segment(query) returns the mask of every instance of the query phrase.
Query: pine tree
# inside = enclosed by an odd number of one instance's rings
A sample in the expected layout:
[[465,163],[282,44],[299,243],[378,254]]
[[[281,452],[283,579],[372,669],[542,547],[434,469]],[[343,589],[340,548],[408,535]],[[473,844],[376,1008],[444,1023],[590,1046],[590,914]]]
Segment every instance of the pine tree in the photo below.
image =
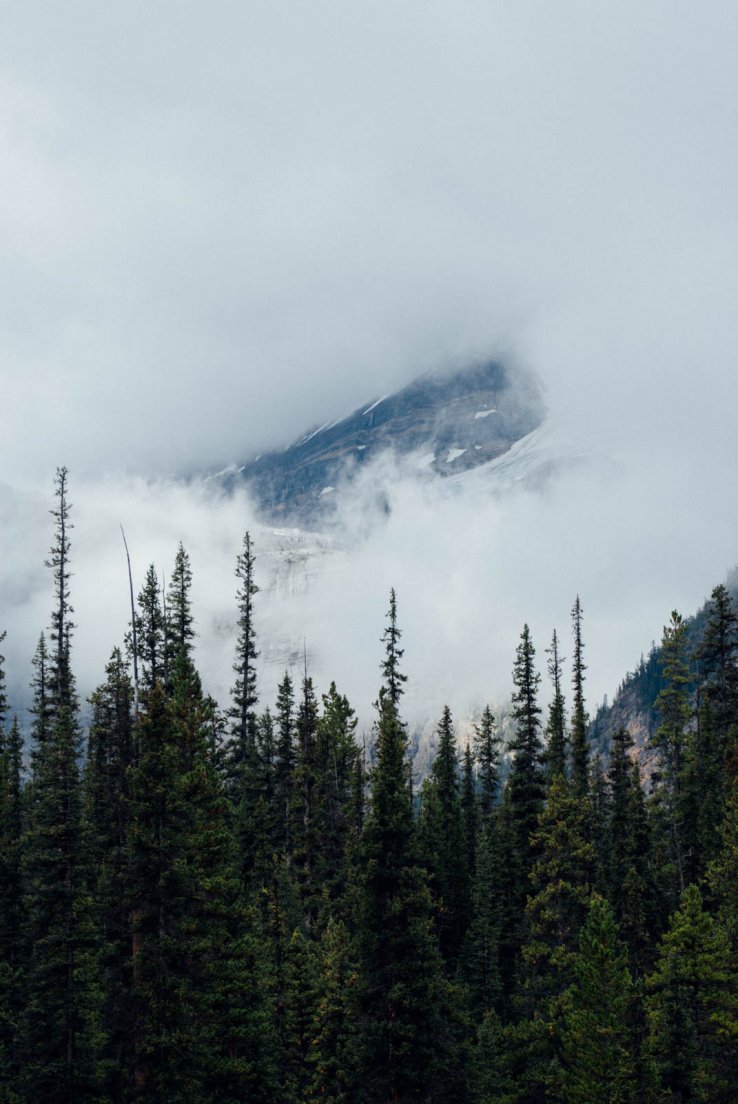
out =
[[318,707],[312,679],[306,675],[303,681],[301,697],[296,717],[297,753],[295,772],[295,804],[293,857],[296,876],[301,889],[306,922],[309,929],[316,918],[320,901],[320,891],[316,874],[316,866],[320,845],[315,805],[317,778],[317,745]]
[[232,704],[229,712],[231,724],[231,751],[229,764],[232,781],[237,798],[242,775],[251,750],[256,741],[256,718],[255,707],[258,701],[257,688],[256,661],[258,655],[254,622],[253,600],[259,589],[254,578],[255,559],[250,534],[247,530],[243,540],[243,548],[237,559],[236,575],[240,582],[237,595],[238,609],[238,635],[236,647],[236,656],[233,669],[237,679],[231,691]]
[[287,853],[291,850],[292,843],[294,812],[294,778],[296,751],[295,746],[294,717],[294,694],[292,680],[286,671],[284,677],[279,686],[276,708],[276,729],[275,797],[277,833],[276,844],[277,850]]
[[440,1071],[446,1058],[443,1041],[447,1036],[444,1017],[441,965],[432,930],[432,905],[427,883],[417,856],[406,732],[396,710],[402,679],[398,667],[396,609],[393,591],[391,598],[389,629],[384,636],[388,656],[383,667],[387,681],[380,691],[376,759],[372,775],[372,799],[364,830],[361,886],[358,915],[359,980],[358,990],[362,1047],[359,1082],[360,1100],[368,1102],[392,1100],[399,1104],[426,1099],[432,1086],[438,1086]]
[[91,1090],[96,1078],[96,1029],[90,1018],[98,1001],[91,990],[90,956],[92,949],[84,929],[88,879],[82,832],[82,801],[79,770],[80,737],[75,687],[70,662],[70,648],[73,625],[69,600],[70,508],[67,496],[67,470],[61,467],[56,475],[55,539],[47,564],[53,572],[55,603],[52,612],[51,640],[54,645],[47,668],[44,647],[39,648],[37,668],[32,785],[30,790],[27,829],[23,843],[28,935],[32,950],[26,978],[26,1003],[22,1034],[26,1091],[30,1098],[70,1103]]
[[510,835],[510,861],[512,872],[510,929],[508,936],[515,946],[515,926],[519,930],[529,883],[529,876],[536,855],[530,837],[536,831],[544,800],[545,780],[543,765],[543,747],[540,735],[540,709],[537,698],[540,676],[534,668],[535,653],[528,626],[525,624],[517,651],[513,674],[515,689],[513,697],[513,714],[516,724],[515,736],[509,745],[514,755],[507,786],[508,798],[507,818]]
[[345,892],[348,874],[347,855],[352,828],[355,775],[359,752],[355,740],[357,720],[348,699],[337,691],[335,683],[331,683],[328,693],[322,696],[323,711],[317,723],[315,753],[316,767],[313,809],[317,847],[315,870],[317,884],[320,888],[324,906],[331,911],[340,906]]
[[606,823],[607,829],[605,837],[607,841],[606,874],[609,900],[613,902],[617,917],[621,919],[623,902],[623,886],[632,862],[631,843],[629,828],[629,821],[632,808],[631,792],[632,782],[632,764],[630,753],[634,742],[628,730],[621,727],[611,737],[609,764],[607,778],[609,790],[609,797]]
[[691,711],[689,701],[689,674],[686,662],[686,623],[677,612],[673,611],[668,625],[664,628],[662,646],[664,687],[657,698],[656,707],[660,716],[660,723],[655,735],[654,746],[659,749],[664,789],[664,801],[672,838],[673,860],[680,892],[684,889],[686,860],[684,843],[685,829],[684,804],[684,787],[687,751],[687,732]]
[[167,669],[169,674],[179,651],[183,648],[187,654],[191,653],[195,635],[190,594],[192,582],[190,559],[181,541],[178,548],[167,594],[167,605],[165,617],[167,653]]
[[210,752],[210,707],[186,651],[180,648],[169,699],[157,683],[139,727],[139,761],[130,774],[131,816],[129,839],[133,941],[133,995],[136,1018],[135,1028],[134,1085],[137,1098],[225,1104],[245,1093],[255,1101],[270,1101],[274,1091],[276,1041],[273,1037],[255,940],[241,902],[233,836],[229,829],[228,802]]
[[166,626],[161,602],[159,582],[155,566],[151,564],[147,571],[144,585],[138,596],[137,621],[137,641],[139,658],[142,669],[141,680],[145,695],[150,691],[157,679],[166,681]]
[[589,753],[587,731],[588,719],[585,707],[583,686],[586,667],[583,661],[582,620],[582,608],[578,595],[571,614],[574,637],[574,650],[572,675],[573,697],[571,725],[571,765],[572,781],[576,792],[582,795],[586,793],[588,785],[588,771]]
[[570,1104],[633,1104],[636,1100],[636,1076],[630,1027],[632,988],[625,949],[619,939],[614,918],[605,900],[595,894],[591,901],[586,922],[581,932],[578,954],[574,962],[574,983],[568,996],[561,1042],[564,1067],[563,1080],[563,1098]]
[[464,752],[461,779],[460,795],[464,845],[465,862],[471,889],[471,881],[473,877],[476,865],[476,845],[480,822],[471,744],[467,742]]
[[384,679],[380,693],[380,703],[382,695],[388,696],[392,706],[397,711],[407,677],[400,669],[400,662],[405,651],[398,646],[402,634],[397,625],[397,604],[395,591],[393,587],[390,592],[390,606],[387,616],[388,622],[382,637],[382,641],[385,645],[385,657],[381,665],[381,669]]
[[733,1099],[738,1069],[738,993],[736,971],[725,930],[703,909],[701,894],[696,885],[686,887],[679,907],[660,945],[655,969],[647,980],[648,1000],[649,1047],[655,1066],[662,1099],[687,1102],[702,1101],[711,1104],[727,1103]]
[[697,723],[691,738],[692,753],[686,770],[684,803],[694,839],[691,843],[697,859],[689,873],[696,877],[701,875],[707,863],[715,857],[726,795],[726,782],[729,789],[738,772],[738,616],[729,592],[722,584],[712,591],[702,642],[695,653],[699,672]]
[[501,741],[496,729],[495,718],[487,705],[481,716],[480,724],[475,726],[474,740],[476,759],[478,765],[479,811],[483,823],[488,822],[499,800],[499,762]]
[[286,1037],[285,1041],[282,1098],[286,1104],[303,1104],[307,1099],[313,1083],[314,1034],[318,1010],[319,988],[319,977],[316,950],[302,929],[296,927],[288,944],[285,965],[286,990],[285,995],[286,1012],[285,1017]]
[[114,1102],[126,1100],[131,1087],[132,1057],[130,930],[127,896],[128,876],[126,848],[129,816],[128,799],[128,774],[133,762],[133,692],[127,668],[120,651],[116,647],[106,668],[107,680],[90,698],[92,710],[84,784],[85,834],[94,876],[92,911],[97,928],[99,947],[98,969],[104,982],[102,997],[102,1021],[105,1025],[104,1063],[106,1092]]
[[460,977],[466,988],[469,1010],[475,1021],[491,1010],[499,1011],[502,993],[500,966],[500,947],[503,899],[502,858],[497,818],[493,816],[482,827],[478,838],[473,883],[473,895],[471,920],[463,945],[459,966]]
[[318,997],[313,1017],[309,1058],[313,1071],[308,1100],[321,1104],[350,1104],[355,1099],[356,1009],[356,991],[358,978],[350,934],[343,922],[330,919],[323,933],[318,950]]
[[436,907],[436,924],[441,952],[446,963],[453,972],[469,920],[470,902],[470,872],[466,864],[467,852],[459,788],[458,765],[453,727],[450,709],[445,706],[438,727],[438,746],[429,777],[423,785],[420,824],[420,841]]
[[[5,663],[5,657],[0,654],[0,745],[4,741],[6,725],[8,706],[4,665]],[[5,639],[7,634],[4,630],[0,635],[0,646]]]
[[50,684],[50,660],[45,636],[42,632],[33,658],[34,676],[31,683],[33,698],[30,711],[34,719],[31,730],[31,763],[34,765],[46,742],[53,725],[53,713],[54,709]]
[[21,865],[22,819],[22,737],[16,716],[6,737],[4,733],[0,753],[0,1097],[12,1103],[19,1098],[14,1094],[19,1082],[18,1053],[18,1036],[22,1004],[22,993],[25,941],[25,920],[23,907]]
[[563,997],[573,978],[573,966],[580,932],[586,913],[590,887],[588,879],[594,855],[593,845],[586,839],[587,811],[586,798],[579,796],[559,774],[551,785],[548,800],[539,817],[538,828],[530,840],[537,857],[530,874],[531,891],[525,910],[527,936],[522,949],[522,982],[516,999],[518,1019],[513,1039],[517,1053],[518,1083],[522,1100],[533,1102],[557,1091],[560,1077],[560,1037]]
[[548,660],[547,667],[553,690],[553,696],[549,706],[546,730],[546,763],[549,785],[557,775],[566,775],[567,767],[568,743],[566,733],[565,701],[562,689],[562,669],[563,657],[560,656],[557,632],[554,629],[551,645],[547,650]]

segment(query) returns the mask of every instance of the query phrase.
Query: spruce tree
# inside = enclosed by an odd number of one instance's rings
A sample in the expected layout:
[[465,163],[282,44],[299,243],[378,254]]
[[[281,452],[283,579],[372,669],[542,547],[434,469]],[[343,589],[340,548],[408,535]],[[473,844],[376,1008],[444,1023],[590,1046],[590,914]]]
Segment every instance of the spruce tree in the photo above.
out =
[[355,775],[359,751],[355,741],[357,721],[354,711],[345,695],[339,694],[333,681],[327,694],[322,697],[323,711],[317,722],[315,752],[316,765],[313,810],[317,848],[315,867],[316,881],[321,893],[323,905],[331,911],[340,906],[346,889],[347,871],[347,854],[352,828]]
[[106,681],[90,697],[92,712],[84,781],[84,827],[93,873],[92,911],[97,929],[99,948],[98,967],[103,980],[102,1021],[105,1026],[104,1062],[105,1073],[104,1088],[114,1102],[126,1100],[131,1089],[132,1057],[130,923],[127,898],[128,887],[127,840],[129,814],[128,793],[128,773],[134,759],[133,732],[133,690],[127,668],[120,650],[116,647],[106,668]]
[[317,752],[318,706],[312,680],[307,674],[303,680],[302,691],[296,717],[297,753],[295,770],[294,841],[292,850],[296,876],[302,892],[306,922],[309,928],[316,918],[320,900],[320,891],[316,874],[316,867],[320,845],[315,807],[317,779]]
[[233,667],[236,680],[231,692],[232,705],[229,712],[231,745],[229,766],[233,785],[238,800],[242,795],[238,792],[241,776],[256,740],[256,717],[255,708],[258,700],[257,687],[256,661],[258,657],[254,619],[253,600],[259,589],[254,578],[255,559],[250,534],[247,530],[243,539],[243,548],[237,559],[236,576],[239,580],[239,588],[237,593],[238,613],[238,632],[235,661]]
[[662,646],[664,686],[655,703],[661,720],[652,743],[659,750],[664,790],[664,805],[670,828],[673,852],[673,863],[680,891],[684,890],[689,853],[685,855],[685,843],[684,788],[687,758],[688,725],[691,713],[689,701],[689,674],[686,661],[686,623],[677,612],[673,611],[668,625],[664,628]]
[[571,614],[574,640],[574,648],[572,670],[573,697],[571,723],[571,777],[576,792],[581,795],[586,793],[588,785],[589,750],[587,732],[588,721],[584,698],[584,674],[586,667],[583,660],[582,617],[583,612],[578,594]]
[[446,963],[452,971],[455,967],[469,920],[470,902],[470,872],[466,864],[467,850],[459,788],[458,766],[454,733],[450,708],[445,706],[438,727],[438,748],[421,794],[420,841],[436,907],[436,924],[441,952]]
[[611,736],[610,755],[607,777],[609,792],[605,837],[607,841],[606,872],[609,900],[613,902],[618,919],[622,916],[624,883],[632,862],[632,843],[629,830],[632,805],[632,764],[630,753],[634,742],[627,729],[621,727]]
[[55,479],[56,506],[51,512],[55,520],[55,538],[47,564],[53,572],[55,600],[51,620],[52,649],[46,666],[45,648],[40,647],[38,657],[32,774],[26,834],[23,842],[27,924],[31,954],[26,977],[26,1004],[22,1029],[24,1080],[29,1098],[69,1104],[93,1090],[97,1075],[97,1030],[91,1019],[98,1000],[92,991],[91,942],[85,928],[89,871],[82,833],[82,799],[79,768],[80,742],[76,694],[69,655],[73,627],[69,600],[70,510],[67,494],[67,470],[59,468]]
[[[4,740],[6,725],[8,706],[4,665],[5,663],[5,657],[0,654],[0,743]],[[0,646],[5,639],[7,634],[4,630],[0,635]]]
[[476,865],[476,845],[480,821],[473,760],[471,745],[467,742],[464,752],[461,776],[460,795],[466,869],[471,883]]
[[537,697],[540,677],[534,667],[535,651],[527,624],[525,624],[517,651],[513,673],[515,689],[513,696],[513,714],[516,724],[515,735],[509,746],[514,755],[507,784],[507,803],[506,818],[509,829],[510,862],[512,874],[511,893],[511,914],[507,936],[513,940],[512,947],[520,936],[520,928],[525,901],[529,888],[529,877],[536,854],[531,838],[538,825],[538,819],[543,806],[545,789],[545,777],[543,765],[543,747],[540,734],[540,708]]
[[554,629],[551,645],[546,651],[548,656],[547,668],[553,689],[553,696],[549,705],[546,729],[546,764],[549,785],[558,774],[564,776],[567,771],[568,743],[566,733],[566,720],[565,701],[562,689],[562,668],[563,658],[560,654],[557,633]]
[[474,740],[476,761],[478,765],[479,810],[483,824],[488,822],[499,800],[499,765],[501,741],[497,732],[495,719],[488,705],[482,712],[480,723],[475,726]]
[[636,1073],[630,1024],[632,989],[625,949],[618,937],[617,928],[612,912],[604,898],[594,895],[579,941],[579,950],[574,963],[574,982],[568,995],[561,1042],[564,1069],[562,1078],[563,1098],[570,1104],[636,1104]]
[[167,659],[166,667],[169,676],[180,649],[184,649],[187,654],[191,653],[195,635],[190,593],[192,582],[192,574],[189,555],[180,541],[178,547],[173,570],[169,583],[167,595],[165,619]]
[[655,1067],[661,1099],[687,1102],[704,1101],[713,1104],[726,1104],[733,1099],[738,1071],[738,992],[736,970],[725,931],[704,909],[699,888],[692,884],[686,888],[680,904],[661,943],[654,971],[647,979],[648,1045]]
[[522,950],[521,982],[515,1002],[518,1023],[510,1038],[517,1053],[518,1085],[521,1100],[532,1102],[558,1092],[560,1077],[560,1036],[564,995],[573,978],[573,966],[580,932],[586,913],[590,888],[589,879],[595,849],[586,837],[587,813],[586,799],[577,794],[562,775],[557,775],[551,786],[547,802],[539,816],[538,827],[531,840],[537,857],[530,873],[531,890],[525,909],[526,937]]
[[395,593],[391,592],[390,625],[384,637],[388,655],[383,665],[386,681],[380,691],[376,759],[372,774],[372,798],[364,830],[358,917],[359,978],[358,993],[362,1047],[358,1096],[365,1102],[395,1101],[399,1104],[425,1100],[437,1083],[446,1058],[444,1043],[444,985],[432,927],[432,902],[417,852],[406,731],[398,715],[397,705],[404,676],[399,673]]
[[25,924],[21,867],[22,821],[22,738],[18,721],[14,716],[8,735],[4,734],[0,754],[0,1096],[13,1104],[20,1077],[18,1048],[25,961]]
[[503,899],[502,856],[497,818],[493,816],[482,826],[477,842],[473,889],[471,920],[462,949],[459,966],[459,975],[466,989],[469,1010],[475,1022],[492,1010],[499,1011],[502,993],[500,966],[500,951]]
[[276,808],[276,846],[278,851],[289,853],[292,844],[294,813],[294,777],[296,753],[295,744],[294,709],[294,694],[292,680],[286,671],[278,690],[275,718],[276,722],[275,800]]
[[397,711],[407,677],[400,669],[400,662],[405,651],[398,646],[402,634],[397,623],[397,604],[395,591],[393,587],[390,592],[390,604],[387,616],[387,624],[382,637],[382,641],[385,645],[385,657],[381,665],[383,683],[380,692],[380,703],[383,695],[388,697],[393,708]]
[[356,1012],[356,991],[358,978],[350,933],[343,922],[330,919],[323,933],[318,949],[317,1001],[313,1015],[310,1047],[308,1056],[313,1072],[307,1099],[316,1104],[350,1104],[355,1098],[355,1064],[357,1039]]
[[159,582],[155,566],[151,564],[148,569],[143,587],[138,595],[137,622],[137,640],[139,659],[141,663],[141,681],[145,696],[150,691],[157,679],[166,681],[166,626],[161,602]]

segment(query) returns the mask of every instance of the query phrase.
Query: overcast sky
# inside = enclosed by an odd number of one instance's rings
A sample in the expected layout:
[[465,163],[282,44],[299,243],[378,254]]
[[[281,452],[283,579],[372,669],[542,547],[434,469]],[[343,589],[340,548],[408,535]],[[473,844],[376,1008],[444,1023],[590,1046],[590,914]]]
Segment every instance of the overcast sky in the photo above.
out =
[[[738,280],[738,5],[726,2],[414,2],[145,3],[89,0],[55,5],[27,0],[4,8],[0,30],[0,362],[3,402],[0,481],[38,505],[59,462],[89,488],[104,478],[111,523],[136,474],[152,479],[219,466],[295,437],[307,424],[332,419],[426,370],[498,354],[539,373],[560,435],[619,464],[618,483],[578,485],[575,509],[563,484],[547,502],[571,507],[570,525],[552,543],[563,569],[573,562],[568,542],[592,546],[589,607],[636,595],[619,616],[633,626],[622,651],[649,640],[675,603],[690,609],[736,560],[736,372]],[[20,595],[24,573],[11,551],[29,517],[16,505],[4,511],[2,594]],[[521,542],[542,516],[539,502],[515,514]],[[540,584],[550,575],[552,551],[530,566]],[[617,650],[597,688],[608,687],[622,658]],[[522,597],[506,612],[518,623]]]

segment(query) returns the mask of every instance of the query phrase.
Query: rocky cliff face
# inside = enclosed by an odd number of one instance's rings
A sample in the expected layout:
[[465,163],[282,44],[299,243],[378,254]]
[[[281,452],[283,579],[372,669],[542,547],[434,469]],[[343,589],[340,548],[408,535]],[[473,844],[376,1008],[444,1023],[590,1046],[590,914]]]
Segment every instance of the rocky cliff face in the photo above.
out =
[[[640,758],[645,778],[649,776],[655,764],[655,755],[648,746],[659,724],[659,716],[655,701],[665,685],[662,672],[662,654],[660,646],[653,644],[647,657],[642,656],[637,667],[624,678],[612,703],[606,703],[597,711],[590,728],[591,745],[606,758],[612,734],[621,728],[626,728],[632,735],[634,742],[633,754]],[[688,647],[691,654],[695,652],[702,638],[707,617],[706,605],[688,620]],[[738,601],[738,575],[734,570],[726,582],[734,601]],[[696,680],[696,663],[692,664]]]
[[266,517],[277,523],[316,528],[331,514],[331,496],[342,481],[350,480],[362,466],[388,448],[402,455],[415,454],[419,466],[440,477],[455,475],[498,458],[542,423],[545,410],[538,385],[524,373],[512,372],[497,362],[486,362],[449,375],[435,374],[424,375],[393,395],[373,399],[339,422],[314,428],[285,450],[265,453],[218,477],[228,487],[244,480]]

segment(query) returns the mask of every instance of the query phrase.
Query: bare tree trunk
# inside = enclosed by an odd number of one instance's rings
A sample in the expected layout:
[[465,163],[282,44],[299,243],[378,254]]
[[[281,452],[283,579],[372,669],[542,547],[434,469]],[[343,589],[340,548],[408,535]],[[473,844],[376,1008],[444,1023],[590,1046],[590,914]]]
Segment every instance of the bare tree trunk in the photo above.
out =
[[127,559],[131,609],[132,640],[133,654],[134,694],[134,715],[137,720],[139,713],[139,692],[138,669],[138,654],[136,620],[132,575],[130,557],[127,543],[122,523],[120,526]]

